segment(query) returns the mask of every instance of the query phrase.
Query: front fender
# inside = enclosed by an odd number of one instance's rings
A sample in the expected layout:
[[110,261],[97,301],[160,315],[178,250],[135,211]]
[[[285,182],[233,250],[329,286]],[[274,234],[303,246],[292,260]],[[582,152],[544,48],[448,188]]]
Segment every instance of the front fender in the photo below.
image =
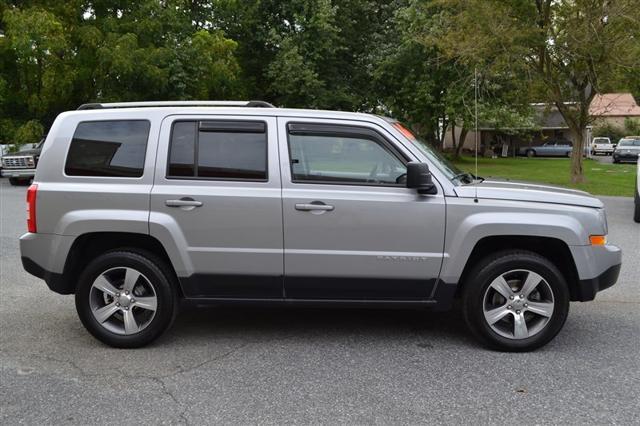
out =
[[446,282],[455,283],[459,281],[468,260],[474,248],[480,240],[487,237],[508,236],[546,237],[560,240],[569,246],[584,246],[589,244],[589,235],[604,232],[603,226],[597,226],[600,223],[598,209],[582,207],[496,200],[479,200],[476,204],[472,199],[450,198],[447,204],[447,234],[445,239],[444,260],[440,278]]

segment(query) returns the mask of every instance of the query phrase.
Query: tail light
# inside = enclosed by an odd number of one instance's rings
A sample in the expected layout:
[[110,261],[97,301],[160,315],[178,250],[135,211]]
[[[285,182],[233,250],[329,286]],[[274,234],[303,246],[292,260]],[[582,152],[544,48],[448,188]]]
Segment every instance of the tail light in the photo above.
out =
[[36,206],[37,184],[33,184],[28,188],[26,197],[27,205],[27,226],[28,232],[33,233],[37,233],[36,214]]

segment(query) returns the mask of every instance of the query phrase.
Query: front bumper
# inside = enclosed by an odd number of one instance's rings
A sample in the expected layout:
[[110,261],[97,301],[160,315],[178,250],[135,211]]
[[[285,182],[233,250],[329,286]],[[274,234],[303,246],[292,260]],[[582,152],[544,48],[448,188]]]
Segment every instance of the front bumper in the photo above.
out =
[[616,246],[609,244],[602,246],[571,246],[570,249],[574,260],[578,275],[577,285],[571,286],[571,301],[589,301],[594,299],[597,292],[604,290],[614,285],[618,278],[622,261],[622,251]]
[[627,154],[627,153],[623,154],[614,152],[613,155],[613,159],[618,161],[631,162],[637,162],[640,155],[636,153]]
[[580,280],[579,286],[571,298],[572,300],[581,301],[588,301],[593,300],[598,292],[606,289],[614,285],[618,278],[622,264],[618,264],[611,267],[595,278]]
[[36,171],[36,169],[8,169],[2,168],[1,173],[2,177],[15,178],[34,178]]

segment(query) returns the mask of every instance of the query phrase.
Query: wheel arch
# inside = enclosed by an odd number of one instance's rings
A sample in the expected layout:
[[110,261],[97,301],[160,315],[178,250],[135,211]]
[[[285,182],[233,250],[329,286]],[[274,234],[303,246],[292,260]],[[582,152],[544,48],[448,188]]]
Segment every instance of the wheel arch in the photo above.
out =
[[[179,283],[176,273],[176,269],[162,244],[155,238],[147,234],[123,232],[94,232],[80,235],[74,241],[68,253],[62,275],[63,288],[64,294],[74,294],[76,290],[76,279],[87,264],[97,256],[108,251],[118,249],[136,249],[151,253],[163,260],[175,279],[175,282]],[[178,290],[181,297],[183,294],[182,289],[178,283]]]
[[578,300],[580,281],[575,261],[567,244],[560,239],[551,237],[519,235],[502,235],[485,237],[477,241],[465,265],[456,290],[456,298],[462,294],[469,273],[477,262],[493,253],[505,250],[524,250],[533,252],[548,259],[558,268],[563,275],[568,285],[571,300]]

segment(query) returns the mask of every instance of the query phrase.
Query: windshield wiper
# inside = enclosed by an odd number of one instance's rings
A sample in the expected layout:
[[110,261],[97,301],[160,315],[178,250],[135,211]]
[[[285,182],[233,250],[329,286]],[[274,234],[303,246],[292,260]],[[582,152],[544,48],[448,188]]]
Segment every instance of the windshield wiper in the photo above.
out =
[[463,172],[456,175],[451,179],[453,180],[460,179],[462,182],[463,178],[467,178],[463,181],[463,183],[470,184],[474,182],[475,181],[483,182],[485,179],[481,177],[476,176],[471,173],[467,172]]

